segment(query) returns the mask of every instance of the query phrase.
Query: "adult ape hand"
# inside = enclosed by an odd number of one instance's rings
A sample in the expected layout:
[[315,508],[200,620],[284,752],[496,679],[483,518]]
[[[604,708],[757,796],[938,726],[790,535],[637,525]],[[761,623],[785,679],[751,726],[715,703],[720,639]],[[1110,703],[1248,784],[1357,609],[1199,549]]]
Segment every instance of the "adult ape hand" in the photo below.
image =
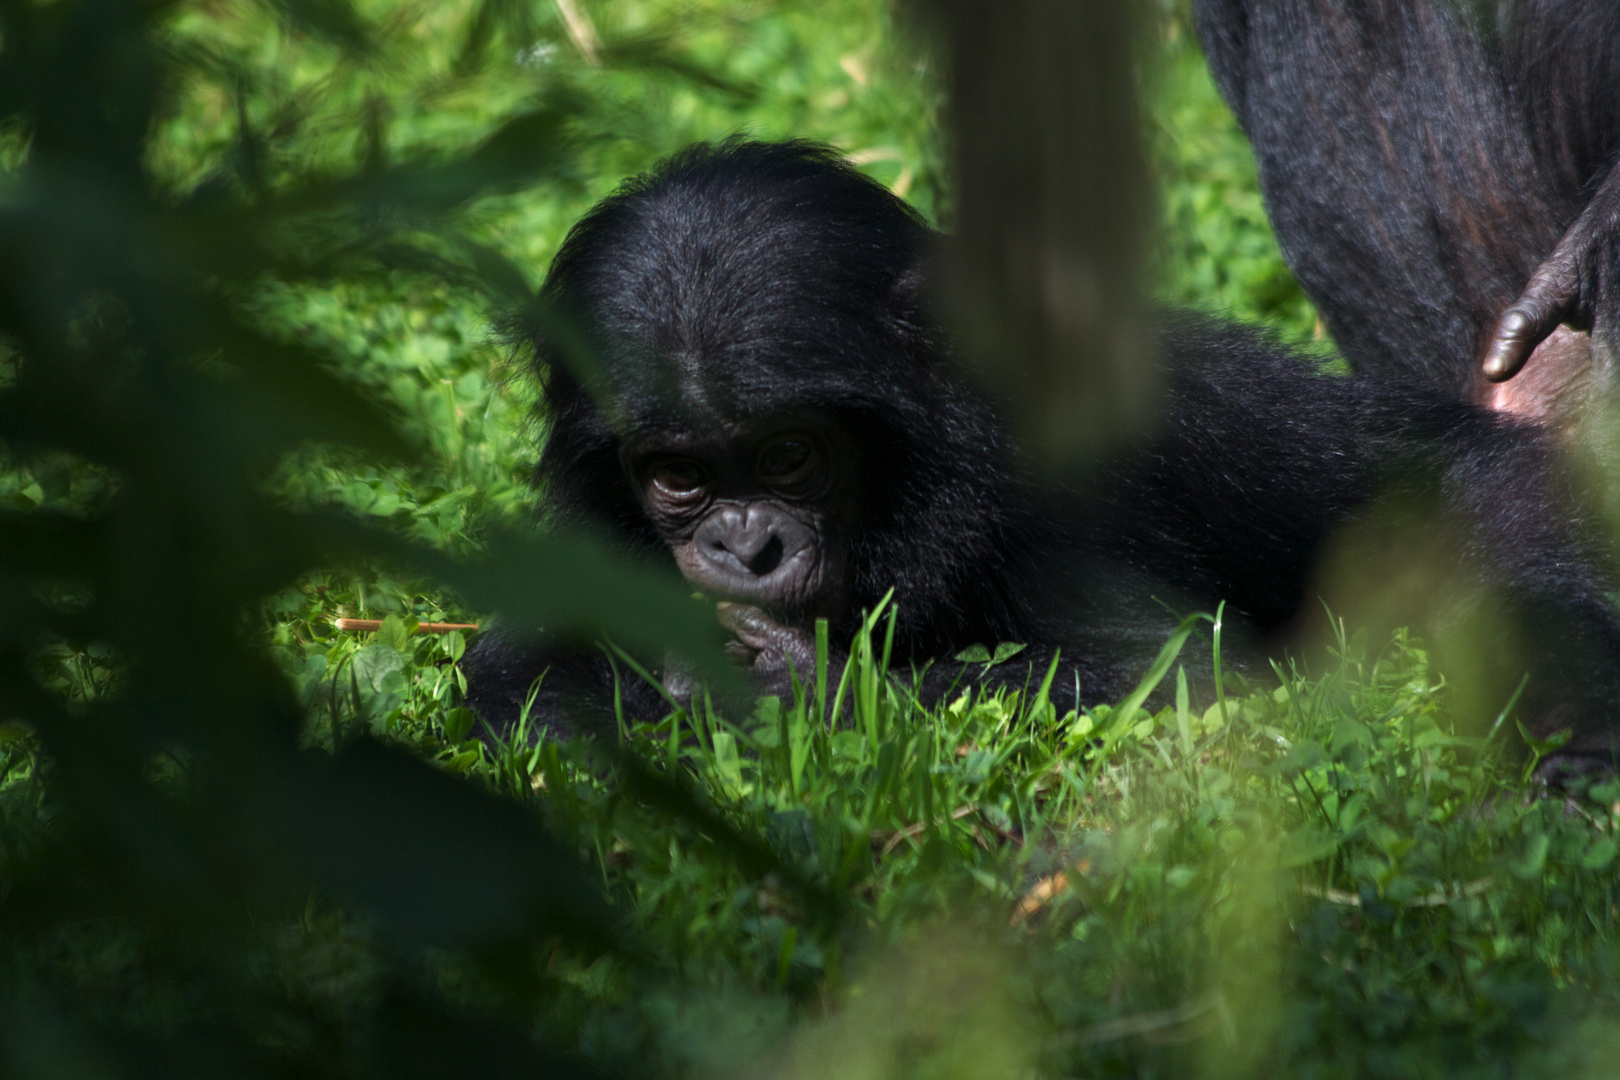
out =
[[1490,382],[1504,382],[1520,372],[1537,348],[1563,324],[1581,332],[1591,330],[1603,250],[1620,224],[1620,170],[1612,170],[1591,201],[1565,233],[1549,257],[1538,266],[1520,296],[1501,313],[1489,338],[1481,363],[1482,372]]

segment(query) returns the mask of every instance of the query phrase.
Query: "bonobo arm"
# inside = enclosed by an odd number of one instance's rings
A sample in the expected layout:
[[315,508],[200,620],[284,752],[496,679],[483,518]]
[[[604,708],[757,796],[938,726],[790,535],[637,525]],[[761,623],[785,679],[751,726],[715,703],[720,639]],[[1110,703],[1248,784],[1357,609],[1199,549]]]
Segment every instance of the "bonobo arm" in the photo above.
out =
[[[915,690],[923,707],[934,708],[964,692],[1021,691],[1032,696],[1052,670],[1049,699],[1060,715],[1079,706],[1117,701],[1129,695],[1176,626],[1175,617],[1143,596],[1130,614],[1122,612],[1090,631],[1069,631],[1074,640],[1065,647],[1032,644],[1008,661],[993,665],[956,660],[956,649],[939,656],[894,657],[889,674],[899,685]],[[737,637],[726,649],[750,670],[757,694],[793,700],[795,678],[802,690],[809,691],[816,668],[815,637],[802,629],[780,625],[758,608],[722,603],[717,613],[723,625]],[[827,658],[829,699],[839,683],[850,655],[834,643]],[[1207,644],[1188,642],[1187,662],[1201,671],[1209,664]],[[926,669],[918,680],[913,676],[913,664]]]
[[1504,382],[1522,370],[1534,350],[1563,323],[1579,330],[1591,330],[1603,256],[1620,225],[1620,170],[1611,170],[1601,187],[1546,260],[1538,266],[1520,296],[1500,314],[1487,344],[1481,365],[1485,377],[1492,382]]
[[[530,733],[545,732],[550,738],[568,738],[578,734],[616,738],[615,693],[627,717],[654,719],[671,710],[670,698],[687,705],[700,683],[676,664],[666,665],[660,689],[626,667],[615,668],[602,652],[570,645],[535,646],[521,642],[497,630],[483,635],[466,660],[471,692],[469,701],[497,736],[512,734],[527,707]],[[1017,690],[1033,696],[1055,660],[1059,661],[1048,696],[1060,716],[1081,704],[1117,701],[1130,693],[1174,626],[1174,618],[1157,609],[1150,617],[1117,618],[1077,637],[1067,648],[1032,644],[1013,659],[993,666],[960,662],[952,655],[896,659],[889,675],[903,688],[915,688],[924,707],[934,707],[967,691]],[[753,693],[793,701],[795,679],[802,693],[811,693],[816,669],[815,635],[777,622],[757,607],[721,602],[716,617],[736,637],[725,649],[750,674]],[[826,660],[829,700],[842,679],[850,654],[834,643]],[[1199,671],[1207,667],[1207,647],[1189,641],[1187,662]],[[913,682],[911,660],[928,665],[920,680]]]
[[[498,737],[515,730],[527,709],[530,733],[543,731],[551,738],[568,738],[578,734],[617,738],[615,700],[628,718],[655,719],[671,711],[674,703],[688,706],[700,685],[699,678],[672,656],[667,658],[658,687],[649,683],[627,665],[615,665],[601,648],[573,642],[530,643],[498,626],[481,636],[463,663],[469,679],[469,702]],[[760,696],[775,695],[791,701],[794,676],[804,688],[815,678],[816,652],[814,634],[778,623],[757,607],[722,602],[715,608],[720,624],[734,636],[724,649],[752,678],[751,689]],[[835,647],[828,657],[830,685],[837,685],[848,655]]]

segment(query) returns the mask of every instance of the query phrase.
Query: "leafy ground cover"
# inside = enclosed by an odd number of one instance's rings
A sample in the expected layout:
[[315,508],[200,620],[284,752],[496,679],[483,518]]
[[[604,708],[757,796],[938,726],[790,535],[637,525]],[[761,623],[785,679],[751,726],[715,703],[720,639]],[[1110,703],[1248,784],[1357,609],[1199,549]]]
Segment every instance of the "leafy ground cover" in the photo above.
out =
[[[320,752],[372,735],[544,819],[614,905],[615,922],[497,957],[434,949],[403,955],[385,929],[319,895],[255,910],[230,945],[249,960],[227,980],[198,958],[220,942],[203,936],[159,949],[130,921],[84,918],[5,938],[6,985],[43,986],[129,1036],[130,1062],[167,1030],[243,1029],[291,1075],[457,1074],[458,1057],[387,1064],[424,986],[459,1007],[467,1061],[489,1049],[478,1024],[495,1017],[577,1052],[566,1069],[663,1075],[929,1076],[1597,1074],[1612,1069],[1620,1013],[1615,868],[1620,782],[1539,798],[1511,715],[1460,716],[1420,642],[1337,627],[1327,656],[1240,677],[1168,648],[1138,697],[1081,714],[1055,715],[1038,670],[1019,693],[958,697],[931,711],[887,673],[881,611],[840,684],[808,672],[802,694],[727,717],[710,708],[623,721],[627,749],[477,737],[458,666],[468,635],[414,633],[418,622],[482,619],[453,594],[378,561],[313,574],[262,601],[246,625],[298,691],[304,743]],[[286,458],[267,484],[283,505],[339,506],[432,547],[465,554],[534,507],[524,476],[544,427],[529,418],[532,387],[494,333],[502,299],[531,289],[570,221],[619,179],[689,141],[742,131],[833,140],[935,218],[948,221],[932,70],[871,4],[630,1],[615,4],[378,6],[365,10],[382,53],[343,51],[344,24],[300,32],[258,7],[222,5],[182,13],[169,44],[208,58],[146,147],[149,172],[175,193],[242,183],[267,191],[353,163],[445,158],[475,145],[540,94],[581,102],[568,119],[579,150],[538,183],[464,204],[453,232],[423,218],[410,255],[372,273],[258,282],[241,301],[271,333],[318,350],[422,448],[407,464],[311,445]],[[1301,345],[1321,338],[1267,231],[1247,150],[1210,86],[1179,12],[1157,13],[1145,113],[1164,209],[1159,281],[1165,297],[1265,321]],[[47,762],[25,726],[0,726],[0,873],[9,891],[54,823]],[[7,1063],[24,1075],[132,1075],[139,1069],[72,1052],[72,1040],[6,994],[0,1000]],[[18,509],[83,512],[122,482],[97,467],[69,459],[7,469],[1,493]],[[45,689],[86,710],[120,688],[120,656],[63,639],[38,662]],[[158,756],[159,779],[184,800],[188,762]],[[1020,664],[1014,644],[986,642],[966,662]],[[376,634],[338,632],[342,616],[382,619]],[[1220,631],[1208,620],[1188,625],[1207,656]],[[832,729],[807,721],[829,701],[846,723]],[[1170,705],[1143,710],[1150,683]],[[338,8],[289,6],[310,19]]]

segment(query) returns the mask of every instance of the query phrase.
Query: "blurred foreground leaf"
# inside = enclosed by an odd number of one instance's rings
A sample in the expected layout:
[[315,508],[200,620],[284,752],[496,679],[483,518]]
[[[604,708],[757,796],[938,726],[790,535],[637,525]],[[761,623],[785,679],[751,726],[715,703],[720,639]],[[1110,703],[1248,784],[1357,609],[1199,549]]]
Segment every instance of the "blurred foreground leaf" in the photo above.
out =
[[[217,988],[205,1001],[98,1012],[82,979],[47,989],[27,971],[0,970],[0,1070],[10,1075],[309,1075],[329,1051],[293,986],[256,979],[266,945],[257,925],[329,925],[350,945],[345,968],[365,987],[343,1043],[364,1048],[341,1075],[531,1075],[576,1069],[536,1040],[531,1015],[546,998],[541,949],[630,955],[616,915],[573,853],[548,836],[536,813],[370,738],[341,740],[336,755],[301,749],[304,707],[243,622],[248,609],[319,567],[384,561],[458,589],[470,603],[586,640],[606,633],[631,651],[658,656],[672,639],[700,658],[712,630],[669,576],[626,565],[579,537],[497,535],[481,557],[463,563],[348,514],[288,512],[269,494],[268,479],[287,457],[318,443],[382,461],[411,462],[421,450],[392,413],[335,368],[331,354],[262,320],[262,291],[399,270],[473,286],[504,306],[525,302],[525,276],[457,217],[471,200],[569,172],[580,145],[572,129],[583,103],[565,91],[515,96],[504,119],[458,153],[388,155],[383,98],[371,93],[348,119],[360,153],[347,171],[284,152],[305,115],[291,104],[280,117],[257,115],[240,89],[253,72],[182,9],[113,0],[0,5],[0,132],[17,165],[0,176],[0,439],[7,469],[68,493],[50,508],[1,514],[0,721],[40,746],[42,829],[7,839],[0,891],[0,954],[48,953],[86,933],[106,947],[137,942],[155,995],[169,978]],[[153,139],[187,87],[236,82],[234,140],[189,190],[171,189],[153,169]],[[341,0],[282,0],[218,13],[330,47],[334,68],[381,66],[387,29]],[[509,1006],[473,1011],[429,977],[428,947],[455,952],[467,978]],[[377,694],[400,682],[402,623],[377,662],[349,674]],[[97,659],[101,676],[41,679],[45,655]],[[52,478],[87,468],[105,482],[78,495]],[[374,523],[399,505],[364,488]]]

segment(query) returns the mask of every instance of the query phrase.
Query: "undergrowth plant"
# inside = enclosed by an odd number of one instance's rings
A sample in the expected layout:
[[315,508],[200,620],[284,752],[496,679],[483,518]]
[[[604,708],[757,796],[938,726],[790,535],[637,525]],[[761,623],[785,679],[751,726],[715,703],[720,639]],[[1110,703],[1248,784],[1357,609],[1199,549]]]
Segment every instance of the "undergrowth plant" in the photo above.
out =
[[[418,749],[534,808],[594,866],[662,971],[612,958],[553,968],[566,992],[544,1022],[562,1025],[606,1061],[676,1073],[727,1071],[776,1050],[786,1071],[833,1075],[833,1064],[803,1060],[826,1038],[898,1075],[950,1075],[963,1046],[929,1020],[955,996],[970,995],[973,1014],[1016,1017],[995,1033],[964,1027],[999,1048],[991,1059],[1048,1075],[1161,1072],[1241,1076],[1280,1066],[1308,1075],[1540,1074],[1595,1064],[1601,1043],[1583,1042],[1615,1015],[1616,846],[1620,783],[1608,778],[1555,800],[1540,798],[1508,709],[1476,733],[1458,731],[1422,645],[1402,632],[1378,650],[1340,625],[1322,671],[1278,664],[1267,679],[1188,669],[1179,649],[1191,633],[1219,635],[1219,618],[1190,619],[1136,693],[1123,703],[1056,715],[1044,672],[1032,668],[1022,689],[952,693],[934,706],[919,701],[917,673],[890,667],[891,610],[871,614],[842,671],[828,670],[824,628],[816,671],[804,672],[791,702],[766,697],[748,714],[728,715],[703,696],[658,718],[619,715],[624,745],[555,741],[527,721],[505,739],[441,728]],[[938,941],[974,986],[947,972],[886,1002],[885,1033],[833,1035],[932,947]],[[961,662],[1017,664],[1019,649],[1009,644],[966,651]]]

